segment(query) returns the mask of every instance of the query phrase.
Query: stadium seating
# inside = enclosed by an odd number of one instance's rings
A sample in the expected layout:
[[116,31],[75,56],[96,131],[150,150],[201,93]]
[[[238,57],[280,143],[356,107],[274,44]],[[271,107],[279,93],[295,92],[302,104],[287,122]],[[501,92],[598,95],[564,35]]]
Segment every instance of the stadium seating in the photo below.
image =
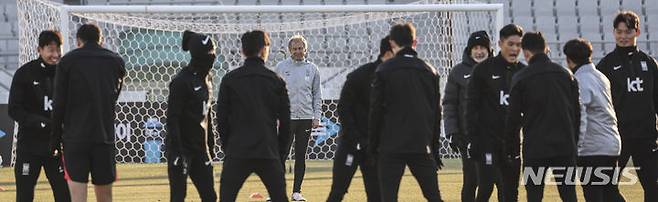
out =
[[[641,16],[642,24],[642,36],[638,39],[640,47],[653,54],[658,48],[658,1],[652,0],[480,0],[477,2],[494,3],[502,3],[505,7],[506,23],[513,22],[518,24],[528,31],[542,31],[554,47],[561,47],[567,40],[577,37],[583,37],[593,42],[595,59],[612,50],[614,43],[611,26],[615,13],[622,9],[633,10]],[[227,0],[223,1],[209,0],[85,0],[88,5],[108,5],[127,4],[150,5],[195,4],[251,5],[324,5],[357,4],[405,4],[418,2],[418,0],[287,0]],[[0,5],[0,9],[3,13],[0,19],[0,51],[1,55],[0,63],[8,69],[17,68],[18,64],[6,64],[5,61],[16,61],[18,47],[17,42],[18,32],[16,3],[12,1],[2,1]],[[470,3],[476,0],[463,0]],[[331,46],[337,46],[334,42]]]

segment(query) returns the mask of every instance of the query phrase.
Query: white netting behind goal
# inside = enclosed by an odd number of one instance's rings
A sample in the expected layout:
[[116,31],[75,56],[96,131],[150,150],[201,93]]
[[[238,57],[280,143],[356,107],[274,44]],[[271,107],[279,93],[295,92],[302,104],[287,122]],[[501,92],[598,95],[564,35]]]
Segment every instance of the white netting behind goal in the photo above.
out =
[[[20,64],[25,63],[37,57],[36,49],[39,32],[46,29],[64,30],[66,47],[75,48],[74,32],[82,23],[93,22],[100,26],[104,35],[104,46],[119,53],[126,62],[128,74],[117,108],[116,133],[117,162],[158,162],[166,160],[161,153],[165,134],[167,86],[170,80],[189,60],[188,54],[180,49],[181,33],[185,29],[212,34],[218,43],[218,58],[213,69],[213,82],[216,89],[226,72],[240,66],[243,60],[240,55],[240,35],[248,30],[261,29],[269,32],[272,39],[272,54],[266,65],[270,67],[287,57],[287,39],[296,34],[303,34],[309,42],[308,60],[320,66],[323,95],[323,127],[313,133],[307,152],[307,159],[332,159],[336,148],[335,137],[340,125],[337,121],[336,109],[341,89],[347,73],[359,66],[376,59],[380,39],[386,35],[392,23],[403,21],[413,22],[417,29],[419,55],[435,66],[445,82],[450,67],[460,62],[469,33],[478,30],[487,30],[496,40],[496,11],[446,11],[396,12],[394,5],[388,12],[314,12],[300,10],[296,12],[147,12],[137,10],[121,12],[72,12],[61,14],[63,5],[41,0],[18,0],[20,32]],[[447,156],[455,157],[445,141],[441,153]],[[218,145],[215,149],[219,160],[224,156]],[[214,90],[213,101],[218,96]]]

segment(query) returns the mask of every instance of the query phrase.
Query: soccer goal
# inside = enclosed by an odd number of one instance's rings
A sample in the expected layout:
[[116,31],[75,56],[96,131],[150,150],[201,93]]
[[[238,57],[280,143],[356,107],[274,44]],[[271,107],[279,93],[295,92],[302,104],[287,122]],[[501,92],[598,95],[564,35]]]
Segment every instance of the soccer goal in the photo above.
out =
[[[272,55],[266,64],[270,67],[287,57],[287,40],[295,34],[303,34],[309,42],[307,59],[318,65],[321,70],[323,98],[323,127],[313,132],[307,154],[308,159],[332,159],[336,146],[335,139],[340,128],[337,117],[336,109],[346,74],[360,65],[375,60],[378,54],[379,42],[389,31],[391,24],[398,22],[413,22],[417,28],[419,55],[436,67],[444,83],[451,67],[460,62],[469,33],[479,30],[485,30],[497,40],[497,30],[503,26],[503,4],[460,3],[426,4],[392,5],[333,5],[259,6],[179,5],[151,6],[137,5],[115,6],[71,6],[43,0],[19,0],[18,4],[20,59],[21,64],[38,57],[36,50],[39,31],[47,29],[58,29],[64,36],[64,53],[75,48],[75,31],[82,23],[93,22],[100,26],[104,35],[104,46],[119,53],[126,62],[128,74],[117,106],[116,133],[117,162],[160,162],[166,160],[162,153],[165,131],[168,85],[170,80],[189,60],[188,54],[180,49],[182,31],[187,29],[212,35],[218,43],[218,58],[212,72],[215,89],[211,96],[216,100],[218,85],[225,73],[240,66],[243,60],[240,54],[240,35],[248,30],[261,29],[270,33],[272,41]],[[443,155],[453,157],[458,156],[451,151],[444,140]],[[218,145],[215,149],[218,161],[224,156]]]

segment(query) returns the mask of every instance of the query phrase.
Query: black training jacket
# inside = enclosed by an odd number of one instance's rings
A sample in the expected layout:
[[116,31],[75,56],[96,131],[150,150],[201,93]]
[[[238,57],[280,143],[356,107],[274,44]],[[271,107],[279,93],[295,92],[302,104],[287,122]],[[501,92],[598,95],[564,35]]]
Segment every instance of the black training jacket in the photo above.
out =
[[466,106],[466,95],[467,83],[471,77],[471,73],[474,67],[477,63],[471,58],[468,50],[465,50],[462,58],[462,62],[453,67],[449,73],[444,93],[443,102],[443,116],[445,135],[463,135],[466,130],[465,112]]
[[502,145],[505,127],[505,120],[509,103],[509,89],[513,75],[526,66],[520,62],[514,63],[509,63],[499,54],[495,57],[489,58],[475,66],[468,84],[466,102],[466,132],[467,140],[471,141],[473,154],[479,155],[484,152],[502,152]]
[[340,122],[342,127],[339,139],[343,145],[356,149],[358,144],[360,149],[365,149],[368,143],[368,121],[371,83],[376,69],[381,62],[381,59],[376,60],[376,61],[362,65],[347,75],[346,80],[341,91],[340,99],[338,105],[338,113]]
[[395,57],[379,65],[376,71],[370,99],[369,134],[369,152],[377,152],[383,155],[393,153],[403,153],[430,154],[438,150],[439,143],[441,114],[439,77],[435,68],[423,60],[418,58],[416,51],[410,48],[404,48],[397,53]]
[[212,94],[212,85],[209,76],[195,72],[193,66],[187,66],[182,69],[172,80],[169,85],[169,91],[167,111],[167,125],[166,150],[169,156],[184,155],[189,157],[198,155],[209,156],[214,155],[214,137],[212,127],[211,109],[212,101],[209,96]]
[[508,154],[518,156],[520,147],[519,138],[520,127],[523,127],[523,159],[529,159],[560,157],[574,157],[578,154],[576,144],[579,136],[580,114],[579,94],[578,85],[574,76],[570,71],[558,64],[552,62],[546,54],[537,54],[532,57],[527,68],[520,71],[513,78],[510,96],[510,103],[506,126],[506,145]]
[[274,72],[265,67],[263,59],[251,57],[245,60],[244,65],[226,74],[222,80],[218,97],[217,111],[218,115],[218,127],[220,134],[220,139],[225,153],[228,158],[259,159],[280,159],[287,155],[288,142],[291,138],[290,127],[290,103],[285,81]]
[[122,87],[124,77],[126,73],[125,63],[119,55],[94,43],[86,43],[83,47],[73,50],[62,57],[56,69],[53,111],[53,133],[55,138],[63,138],[63,142],[103,143],[108,144],[113,144],[115,140],[115,106]]
[[618,120],[619,128],[622,139],[631,138],[635,139],[640,138],[656,139],[658,136],[656,129],[656,117],[658,106],[658,72],[658,67],[654,58],[639,50],[635,47],[626,47],[628,48],[617,47],[614,51],[605,56],[596,67],[600,71],[610,80],[611,86],[612,100]]
[[8,111],[11,118],[15,120],[19,124],[18,133],[18,151],[39,155],[49,155],[48,151],[51,132],[52,97],[53,93],[55,69],[55,65],[48,65],[40,58],[32,61],[25,64],[18,69],[14,75],[11,86],[9,98]]

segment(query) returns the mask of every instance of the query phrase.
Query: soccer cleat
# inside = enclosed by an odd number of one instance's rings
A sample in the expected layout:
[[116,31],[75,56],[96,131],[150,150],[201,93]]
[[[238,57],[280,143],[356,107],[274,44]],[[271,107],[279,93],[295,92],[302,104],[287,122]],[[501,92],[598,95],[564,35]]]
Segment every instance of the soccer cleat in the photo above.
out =
[[306,201],[306,200],[302,195],[302,194],[298,192],[294,192],[292,195],[291,199],[292,198],[291,202],[292,201]]

